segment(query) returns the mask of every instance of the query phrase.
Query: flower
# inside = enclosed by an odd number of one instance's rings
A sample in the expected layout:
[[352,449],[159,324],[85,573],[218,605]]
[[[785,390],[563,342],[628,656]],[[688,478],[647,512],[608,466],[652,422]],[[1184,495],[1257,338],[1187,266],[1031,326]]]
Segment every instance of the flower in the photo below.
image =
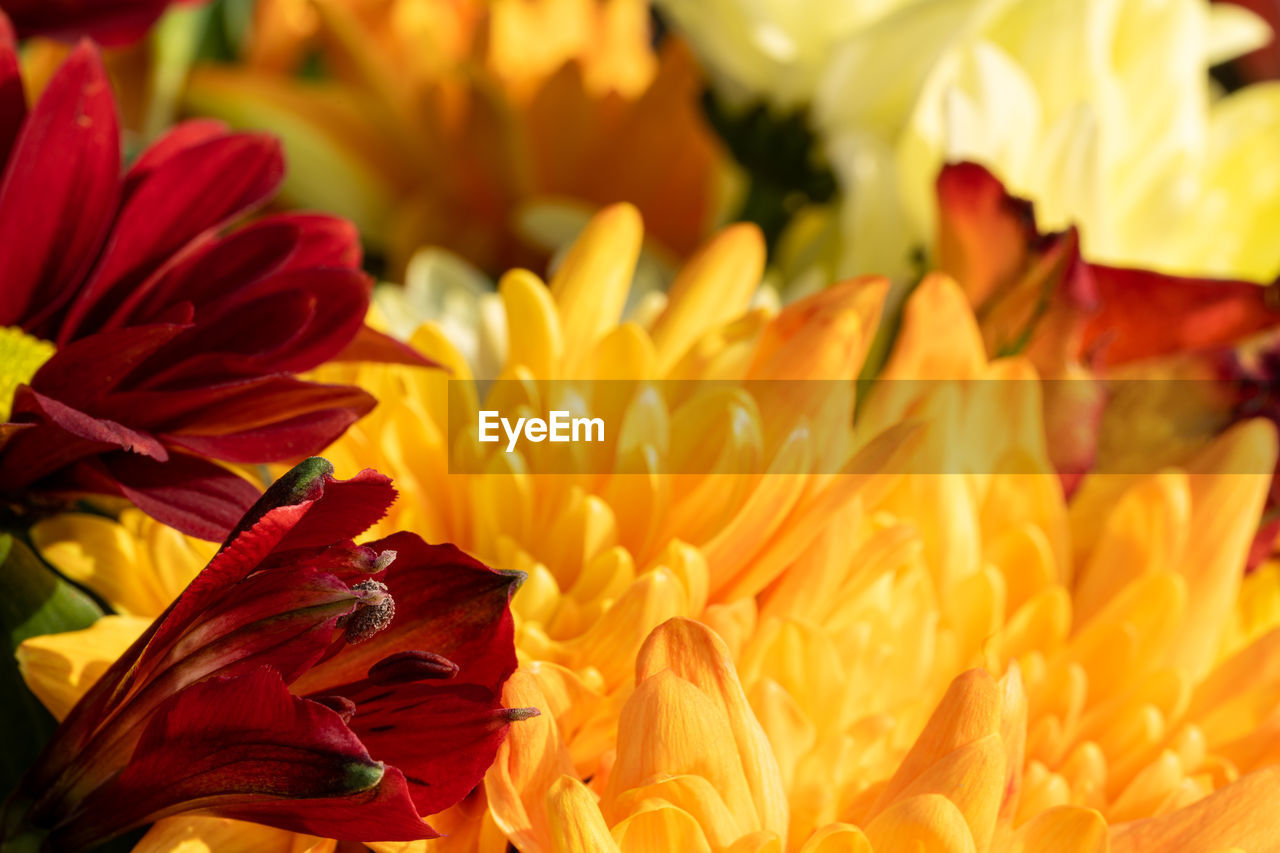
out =
[[0,495],[22,512],[70,493],[120,494],[160,520],[209,539],[221,539],[257,496],[258,488],[211,460],[240,464],[293,460],[320,449],[375,403],[361,389],[305,382],[294,375],[334,357],[422,360],[361,324],[371,296],[354,230],[343,220],[309,213],[267,217],[225,234],[227,225],[270,199],[285,168],[277,143],[264,136],[230,133],[212,121],[183,123],[145,151],[122,178],[115,104],[95,48],[83,43],[72,52],[29,113],[24,105],[13,39],[0,19],[0,112],[7,130],[1,143],[4,182],[0,197],[0,330],[0,396]]
[[[359,382],[387,401],[330,448],[342,467],[367,458],[395,471],[406,496],[385,522],[457,540],[491,564],[529,574],[512,603],[519,667],[504,689],[505,706],[541,708],[544,715],[512,729],[479,791],[437,819],[451,833],[442,850],[499,852],[508,840],[522,850],[761,850],[891,849],[905,837],[956,850],[1040,849],[1046,838],[1103,839],[1118,848],[1216,849],[1230,842],[1257,847],[1275,828],[1257,803],[1278,792],[1274,748],[1279,564],[1242,571],[1277,455],[1274,429],[1263,421],[1241,423],[1198,446],[1181,464],[1125,475],[1089,475],[1068,506],[1050,458],[1037,373],[1025,356],[990,358],[964,289],[943,274],[926,277],[904,303],[898,332],[874,383],[856,386],[879,322],[884,280],[852,279],[779,309],[750,304],[764,264],[760,232],[738,225],[716,236],[682,268],[664,303],[619,323],[643,233],[636,209],[621,204],[601,211],[545,284],[525,270],[502,277],[506,361],[483,393],[440,327],[423,325],[412,341],[451,369],[451,376],[390,365],[324,366],[325,378]],[[466,458],[448,421],[453,405],[540,410],[544,390],[572,380],[625,379],[617,441],[568,463],[533,445]],[[39,695],[72,695],[90,660],[110,651],[80,648],[27,673]],[[112,559],[76,566],[65,542],[78,534],[50,528],[35,541],[71,573],[104,590]],[[191,829],[197,837],[246,839],[238,828]],[[119,540],[151,552],[164,540],[152,533],[145,543],[126,531]],[[769,398],[770,377],[791,395]]]
[[[120,44],[134,41],[143,35],[174,0],[60,0],[5,0],[0,5],[0,12],[8,16],[21,38],[36,35],[45,35],[63,38],[86,35],[103,44]],[[178,0],[178,2],[203,2],[203,0]]]
[[[1280,87],[1250,86],[1217,100],[1211,97],[1207,67],[1264,43],[1268,34],[1260,21],[1238,7],[1201,0],[1056,2],[951,2],[935,0],[901,9],[846,39],[835,51],[814,101],[814,119],[846,197],[841,210],[842,270],[906,271],[911,250],[926,243],[935,223],[931,191],[940,166],[946,161],[973,160],[987,166],[1019,195],[1035,200],[1043,223],[1052,230],[1079,223],[1086,256],[1105,263],[1177,273],[1268,281],[1280,273],[1280,253],[1262,225],[1280,216],[1279,170],[1270,151],[1280,123]],[[867,86],[866,81],[892,78],[893,86]]]
[[[1264,745],[1276,717],[1273,675],[1280,632],[1276,563],[1245,580],[1241,570],[1276,457],[1276,432],[1265,422],[1242,423],[1207,445],[1185,467],[1123,477],[1083,490],[1069,511],[1049,467],[1038,407],[1026,405],[1027,368],[1011,358],[988,363],[977,326],[957,285],[932,276],[911,296],[884,377],[888,385],[872,392],[860,422],[894,422],[906,411],[929,412],[921,456],[951,452],[976,436],[1007,461],[966,474],[882,476],[894,482],[812,520],[819,531],[764,590],[704,608],[698,625],[675,619],[652,632],[637,653],[634,689],[614,687],[588,669],[547,662],[545,648],[521,638],[523,664],[508,686],[508,699],[549,708],[557,723],[537,722],[510,737],[485,783],[494,819],[521,850],[801,850],[850,849],[1037,850],[1051,839],[1069,849],[1218,849],[1225,845],[1266,846],[1276,827],[1256,806],[1280,790],[1275,751]],[[1004,382],[929,384],[914,379],[984,371]]]
[[[860,404],[853,434],[832,427],[815,447],[864,448],[848,471],[882,471],[881,476],[829,475],[839,464],[752,478],[753,436],[794,421],[761,399],[736,431],[717,430],[715,405],[665,412],[647,397],[620,420],[641,425],[611,464],[570,474],[534,452],[493,453],[476,477],[450,458],[445,379],[382,366],[324,368],[325,376],[359,382],[393,400],[338,440],[331,452],[347,460],[382,456],[417,500],[404,503],[401,521],[465,541],[499,565],[527,570],[530,579],[513,601],[522,666],[508,688],[508,702],[546,708],[550,717],[513,733],[485,783],[492,819],[521,850],[591,849],[604,832],[675,832],[635,849],[678,849],[702,833],[713,850],[745,837],[794,849],[858,831],[885,845],[914,824],[964,826],[976,849],[998,850],[1007,838],[1068,832],[1129,838],[1168,831],[1192,841],[1187,814],[1201,815],[1213,833],[1276,780],[1268,773],[1227,784],[1270,763],[1269,753],[1240,745],[1257,716],[1225,717],[1238,702],[1265,716],[1267,689],[1229,680],[1237,655],[1270,657],[1265,625],[1280,624],[1277,612],[1233,641],[1244,560],[1275,459],[1274,437],[1265,424],[1243,423],[1183,461],[1184,471],[1088,478],[1069,514],[1049,456],[1035,371],[1024,357],[990,360],[967,299],[956,283],[933,275],[913,292],[881,377]],[[876,279],[847,282],[774,312],[747,307],[761,270],[760,235],[742,225],[720,235],[683,269],[664,306],[630,323],[615,326],[641,239],[636,212],[624,206],[602,211],[556,270],[548,289],[523,271],[508,273],[498,287],[508,315],[506,360],[484,406],[510,410],[517,402],[504,378],[730,379],[769,376],[852,380],[860,372],[885,290]],[[707,791],[753,790],[733,767],[761,768],[759,757],[724,758],[724,736],[682,737],[681,732],[720,732],[725,725],[681,715],[696,704],[673,679],[640,691],[662,668],[643,663],[655,629],[671,618],[697,618],[724,639],[713,658],[734,660],[751,707],[778,762],[782,792],[721,809]],[[995,723],[1005,756],[992,758],[990,739],[950,759],[927,729],[948,731],[957,748],[992,731],[965,728],[965,714],[993,708],[989,696],[1026,691],[1027,720]],[[968,799],[969,774],[978,772],[998,790],[1015,778],[1023,794],[995,811]],[[427,324],[413,342],[467,380],[466,364],[439,330]],[[702,453],[724,454],[713,475],[671,475],[661,462]],[[907,783],[936,760],[946,807]],[[1243,586],[1241,610],[1263,606],[1273,566]],[[1153,706],[1170,678],[1201,699]],[[924,445],[889,431],[909,417],[924,421]],[[851,423],[843,402],[809,428]],[[972,473],[943,475],[945,460],[970,454]],[[613,783],[626,754],[650,768]],[[1149,638],[1119,661],[1117,636]],[[1130,534],[1134,530],[1182,531],[1172,540]],[[1155,521],[1162,507],[1188,515]],[[914,743],[928,752],[905,764]],[[822,383],[823,400],[840,387]]]
[[806,107],[811,101],[833,53],[843,40],[900,8],[912,5],[906,0],[877,0],[865,3],[827,2],[823,0],[771,0],[767,2],[743,2],[739,0],[657,0],[656,5],[669,16],[674,26],[689,37],[719,94],[731,103],[743,105],[762,100],[779,112]]
[[[389,479],[367,469],[348,481],[335,480],[329,462],[313,457],[295,468],[267,491],[197,577],[80,698],[11,802],[5,817],[6,839],[32,838],[50,850],[85,850],[140,824],[193,811],[348,840],[413,840],[436,835],[419,816],[440,811],[465,796],[477,784],[511,722],[532,712],[503,708],[498,693],[516,665],[507,600],[518,575],[492,571],[451,546],[431,546],[407,532],[357,546],[350,540],[385,512],[395,497]],[[37,639],[18,652],[28,673],[52,653]],[[110,643],[115,626],[97,624],[70,640],[89,644],[104,634]],[[69,638],[52,637],[54,650]]]
[[[540,264],[564,235],[562,220],[578,224],[597,206],[626,199],[639,205],[653,225],[654,237],[666,253],[687,254],[704,234],[713,213],[715,151],[696,107],[696,70],[686,50],[671,40],[657,52],[651,47],[647,4],[639,0],[544,0],[514,3],[338,0],[269,0],[257,6],[247,68],[208,66],[195,69],[186,96],[191,109],[244,126],[271,129],[282,137],[296,169],[284,185],[288,202],[337,211],[354,220],[371,246],[388,257],[391,277],[399,281],[410,255],[427,244],[447,248],[492,275],[516,265]],[[287,77],[313,49],[334,78],[318,81]]]

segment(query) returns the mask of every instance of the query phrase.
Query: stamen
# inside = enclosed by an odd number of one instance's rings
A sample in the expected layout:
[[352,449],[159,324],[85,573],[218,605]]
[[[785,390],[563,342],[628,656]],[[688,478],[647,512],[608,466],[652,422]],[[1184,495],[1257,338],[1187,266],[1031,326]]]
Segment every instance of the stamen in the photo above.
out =
[[370,639],[390,624],[395,614],[395,605],[386,585],[376,580],[365,580],[351,586],[353,592],[361,593],[356,609],[346,617],[342,624],[346,641],[353,645]]
[[408,650],[391,655],[374,664],[367,672],[369,680],[376,684],[383,685],[412,683],[425,680],[441,680],[453,678],[459,671],[458,665],[443,656],[430,652],[418,650]]

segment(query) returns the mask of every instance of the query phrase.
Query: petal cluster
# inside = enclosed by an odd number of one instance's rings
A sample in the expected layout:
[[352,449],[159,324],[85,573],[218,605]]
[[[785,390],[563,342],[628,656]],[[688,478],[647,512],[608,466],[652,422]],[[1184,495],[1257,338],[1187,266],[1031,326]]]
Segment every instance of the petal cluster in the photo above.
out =
[[210,539],[221,539],[257,496],[258,489],[220,464],[293,460],[319,450],[375,403],[360,389],[304,381],[294,375],[341,355],[418,359],[362,327],[371,285],[359,268],[360,248],[351,225],[327,216],[297,213],[263,217],[232,231],[227,227],[269,201],[285,174],[279,144],[266,136],[231,133],[215,122],[200,120],[178,126],[143,152],[121,176],[120,128],[111,88],[95,48],[86,42],[74,49],[32,107],[25,103],[12,33],[0,20],[0,280],[0,324],[8,341],[20,337],[44,348],[30,370],[20,357],[5,362],[8,422],[0,433],[0,495],[21,504],[84,492],[121,495],[167,523]]
[[[4,827],[7,841],[30,838],[47,850],[80,850],[162,817],[189,812],[248,820],[303,833],[350,840],[412,840],[436,835],[421,819],[462,799],[480,781],[511,721],[534,712],[506,710],[500,700],[501,686],[516,666],[507,601],[516,576],[491,570],[450,546],[429,546],[414,534],[398,534],[358,546],[350,540],[383,514],[395,495],[387,478],[368,470],[347,481],[335,480],[326,460],[312,458],[274,484],[190,584],[87,689],[8,805]],[[109,617],[86,631],[23,648],[19,657],[35,685],[66,643],[108,646],[129,641],[142,623]]]

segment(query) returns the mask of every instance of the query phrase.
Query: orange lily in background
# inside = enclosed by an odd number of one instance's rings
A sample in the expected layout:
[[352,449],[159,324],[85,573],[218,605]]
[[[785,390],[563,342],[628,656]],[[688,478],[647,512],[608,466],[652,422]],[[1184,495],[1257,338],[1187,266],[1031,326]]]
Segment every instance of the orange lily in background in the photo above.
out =
[[[402,273],[410,255],[424,244],[446,247],[492,274],[517,265],[541,267],[549,250],[573,235],[597,206],[625,199],[641,209],[657,247],[676,257],[688,254],[706,234],[712,214],[717,151],[698,113],[699,72],[685,47],[671,40],[653,50],[647,4],[638,0],[550,0],[484,3],[467,0],[266,0],[258,5],[248,53],[248,67],[201,67],[191,77],[186,104],[191,110],[279,134],[294,165],[284,194],[292,204],[338,211],[356,221],[372,250],[386,254],[392,278]],[[333,77],[316,82],[291,76],[307,59],[317,59]]]

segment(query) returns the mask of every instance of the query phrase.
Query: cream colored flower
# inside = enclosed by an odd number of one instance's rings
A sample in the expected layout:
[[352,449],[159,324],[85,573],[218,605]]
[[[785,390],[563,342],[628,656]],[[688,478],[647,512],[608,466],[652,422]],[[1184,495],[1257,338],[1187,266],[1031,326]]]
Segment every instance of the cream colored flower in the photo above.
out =
[[1280,245],[1269,235],[1280,214],[1280,164],[1274,142],[1280,134],[1280,85],[1253,86],[1216,101],[1211,92],[1207,67],[1266,41],[1266,28],[1237,7],[1192,0],[927,0],[894,13],[844,39],[835,51],[815,100],[815,118],[844,189],[842,270],[902,271],[913,248],[928,244],[934,223],[933,184],[942,162],[972,158],[992,168],[1015,193],[1034,200],[1043,226],[1080,225],[1085,255],[1096,261],[1164,270],[1268,281],[1280,271]]

